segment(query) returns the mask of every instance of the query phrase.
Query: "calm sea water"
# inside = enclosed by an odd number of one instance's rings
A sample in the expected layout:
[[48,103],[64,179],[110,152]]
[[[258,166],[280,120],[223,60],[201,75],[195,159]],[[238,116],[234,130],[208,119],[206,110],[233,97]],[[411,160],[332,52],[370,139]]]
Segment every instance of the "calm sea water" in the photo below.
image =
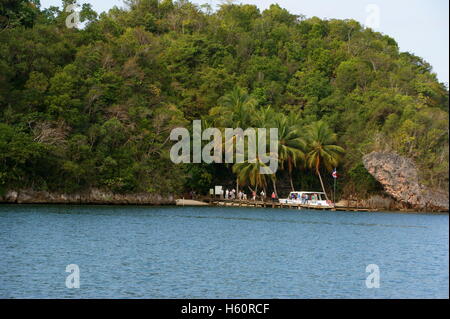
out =
[[[92,206],[8,206],[0,206],[0,298],[435,298],[449,298],[449,215],[331,212],[279,209],[225,208],[163,208]],[[77,264],[80,270],[80,289],[66,288],[66,267],[70,264]],[[377,264],[380,272],[380,288],[368,289],[366,285],[366,267],[370,264]]]

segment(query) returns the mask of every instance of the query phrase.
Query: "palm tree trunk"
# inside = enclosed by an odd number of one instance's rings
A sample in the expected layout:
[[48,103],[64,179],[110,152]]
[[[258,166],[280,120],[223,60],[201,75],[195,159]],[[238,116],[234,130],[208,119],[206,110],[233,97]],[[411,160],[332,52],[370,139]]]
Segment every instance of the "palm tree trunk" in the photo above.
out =
[[319,170],[316,171],[319,177],[323,192],[324,192],[326,200],[329,201],[327,194],[325,190],[324,185],[322,180],[321,175]]
[[239,180],[240,179],[236,178],[236,194],[240,193],[239,192]]
[[293,183],[292,175],[290,171],[289,173],[289,178],[290,182],[291,190],[292,191],[294,192],[295,191]]
[[276,179],[273,178],[272,181],[275,194],[278,199],[278,194],[276,184]]
[[295,191],[292,178],[292,164],[290,160],[288,162],[288,170],[290,183],[291,187],[291,191],[293,192]]

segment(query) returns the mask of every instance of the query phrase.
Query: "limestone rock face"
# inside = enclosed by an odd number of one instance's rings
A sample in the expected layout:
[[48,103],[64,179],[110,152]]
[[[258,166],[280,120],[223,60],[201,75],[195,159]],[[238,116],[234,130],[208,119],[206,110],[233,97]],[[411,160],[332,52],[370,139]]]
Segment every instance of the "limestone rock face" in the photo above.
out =
[[123,204],[142,205],[175,205],[175,200],[172,195],[164,196],[156,194],[150,194],[146,193],[140,194],[117,194],[106,192],[96,189],[92,189],[84,193],[76,194],[65,194],[53,193],[42,191],[25,190],[17,191],[9,191],[4,196],[0,196],[0,202],[8,203],[29,204],[104,204],[119,205]]
[[373,152],[363,157],[363,162],[365,167],[368,171],[376,180],[382,184],[386,192],[398,201],[413,209],[424,210],[449,210],[449,194],[444,192],[435,191],[430,189],[419,182],[417,168],[412,160],[393,153],[387,153]]

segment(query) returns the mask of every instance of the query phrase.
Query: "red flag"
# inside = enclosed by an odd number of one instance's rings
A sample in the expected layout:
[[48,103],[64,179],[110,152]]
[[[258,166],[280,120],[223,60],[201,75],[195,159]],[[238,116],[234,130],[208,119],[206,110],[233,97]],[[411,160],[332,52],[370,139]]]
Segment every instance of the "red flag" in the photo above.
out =
[[332,174],[333,178],[337,179],[338,177],[337,171],[335,168]]

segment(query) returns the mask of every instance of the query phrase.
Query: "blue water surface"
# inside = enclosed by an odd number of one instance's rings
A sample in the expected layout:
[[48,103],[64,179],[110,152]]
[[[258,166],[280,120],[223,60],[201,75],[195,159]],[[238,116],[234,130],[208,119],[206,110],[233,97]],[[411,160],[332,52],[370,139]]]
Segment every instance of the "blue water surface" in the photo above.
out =
[[[449,216],[425,214],[332,212],[288,209],[157,207],[113,206],[30,206],[4,205],[0,208],[0,298],[449,298]],[[66,288],[66,267],[70,264],[77,264],[80,270],[80,289]],[[366,266],[376,264],[380,272],[380,287],[369,289],[366,285]]]

